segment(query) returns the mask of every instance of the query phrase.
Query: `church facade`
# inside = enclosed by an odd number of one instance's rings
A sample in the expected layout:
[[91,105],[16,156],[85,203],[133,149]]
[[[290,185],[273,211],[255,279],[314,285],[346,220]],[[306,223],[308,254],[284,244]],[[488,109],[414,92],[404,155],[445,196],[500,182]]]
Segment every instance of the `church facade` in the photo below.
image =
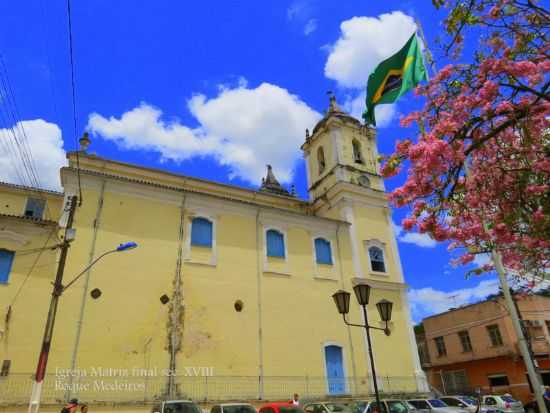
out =
[[[371,333],[380,388],[386,392],[415,392],[427,390],[417,354],[405,284],[382,177],[378,174],[375,131],[340,110],[333,98],[324,118],[307,135],[302,147],[307,167],[309,200],[299,199],[278,183],[270,167],[259,191],[246,189],[119,162],[90,154],[84,148],[79,153],[80,175],[76,168],[76,153],[68,153],[69,165],[60,171],[64,193],[40,192],[11,185],[0,185],[0,270],[0,306],[6,311],[0,337],[0,361],[3,367],[0,386],[12,380],[28,381],[36,367],[56,267],[57,249],[47,249],[37,260],[32,251],[59,243],[66,223],[68,199],[82,191],[82,205],[77,208],[73,225],[76,232],[70,248],[65,273],[65,284],[101,254],[129,240],[139,244],[137,249],[104,257],[61,296],[43,397],[58,400],[70,394],[88,400],[148,400],[168,394],[200,399],[279,398],[297,392],[305,396],[368,394],[373,389],[364,330],[345,325],[330,296],[339,289],[351,291],[356,282],[370,284],[369,323],[384,328],[374,304],[384,298],[394,303],[389,337],[378,331]],[[360,308],[352,296],[350,321],[362,322]],[[108,392],[115,383],[116,393]]]

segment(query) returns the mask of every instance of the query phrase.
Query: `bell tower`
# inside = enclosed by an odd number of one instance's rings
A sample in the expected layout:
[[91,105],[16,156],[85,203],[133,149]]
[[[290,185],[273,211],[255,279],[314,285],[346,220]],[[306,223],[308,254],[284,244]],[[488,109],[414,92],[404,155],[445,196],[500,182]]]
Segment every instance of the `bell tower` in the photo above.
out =
[[[417,378],[417,388],[427,392],[424,373],[421,368],[411,320],[411,315],[406,292],[407,286],[404,281],[390,208],[377,161],[376,131],[343,111],[337,105],[335,98],[331,93],[329,107],[324,116],[314,127],[311,135],[306,130],[306,140],[302,147],[307,167],[308,189],[312,211],[315,215],[339,220],[347,224],[340,233],[342,245],[342,277],[351,284],[366,283],[371,287],[371,302],[386,298],[394,303],[395,310],[392,319],[391,335],[380,344],[375,343],[375,347],[383,345],[390,354],[400,354],[399,361],[388,358],[374,359],[378,370],[412,372]],[[369,322],[376,322],[376,318],[371,311]]]
[[347,183],[365,188],[384,190],[383,183],[378,171],[377,161],[376,136],[375,130],[367,126],[361,124],[358,120],[341,110],[337,103],[334,95],[330,94],[329,107],[325,115],[317,124],[310,135],[306,129],[306,140],[302,147],[306,161],[308,177],[308,189],[310,200],[314,201],[323,196],[337,183]]

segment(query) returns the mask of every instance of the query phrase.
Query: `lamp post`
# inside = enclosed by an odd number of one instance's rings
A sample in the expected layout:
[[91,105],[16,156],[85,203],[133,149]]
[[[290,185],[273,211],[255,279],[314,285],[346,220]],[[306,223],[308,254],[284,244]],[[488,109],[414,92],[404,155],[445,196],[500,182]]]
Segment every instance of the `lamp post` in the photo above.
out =
[[365,328],[368,346],[368,351],[372,373],[375,395],[377,406],[377,411],[381,409],[378,387],[370,334],[371,329],[384,331],[385,335],[389,336],[391,332],[387,324],[391,320],[391,316],[393,303],[387,300],[381,300],[376,304],[381,320],[385,322],[385,328],[375,327],[368,324],[367,307],[369,302],[371,286],[362,283],[354,286],[353,289],[359,304],[362,308],[364,320],[364,324],[354,324],[347,321],[346,316],[349,312],[350,297],[351,295],[348,291],[340,290],[332,295],[338,311],[343,317],[344,322],[349,326],[360,327]]
[[[102,258],[110,253],[126,251],[138,247],[136,242],[129,242],[121,244],[115,249],[108,251],[101,255],[91,263],[65,286],[62,283],[64,269],[69,243],[72,239],[67,236],[72,225],[76,203],[76,196],[71,199],[71,207],[64,241],[61,245],[61,256],[53,288],[52,296],[44,333],[39,359],[31,392],[28,413],[37,413],[39,409],[40,405],[42,384],[45,377],[46,369],[50,351],[57,311],[58,301],[61,295],[82,276],[85,272]],[[91,291],[92,298],[97,298],[102,294],[98,288]]]

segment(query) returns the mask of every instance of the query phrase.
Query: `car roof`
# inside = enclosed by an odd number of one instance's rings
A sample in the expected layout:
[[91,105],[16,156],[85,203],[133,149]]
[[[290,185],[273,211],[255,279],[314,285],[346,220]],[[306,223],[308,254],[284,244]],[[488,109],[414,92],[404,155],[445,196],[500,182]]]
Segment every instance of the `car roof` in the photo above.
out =
[[166,400],[162,402],[165,403],[178,403],[182,402],[183,404],[183,402],[188,403],[193,403],[193,401],[191,400]]
[[[292,403],[288,402],[270,402],[272,403],[267,403],[261,406],[259,407],[261,408],[268,407],[272,407],[289,406],[294,406]],[[300,406],[295,406],[298,407]]]
[[252,406],[251,404],[247,403],[222,403],[217,405],[223,407],[230,406]]

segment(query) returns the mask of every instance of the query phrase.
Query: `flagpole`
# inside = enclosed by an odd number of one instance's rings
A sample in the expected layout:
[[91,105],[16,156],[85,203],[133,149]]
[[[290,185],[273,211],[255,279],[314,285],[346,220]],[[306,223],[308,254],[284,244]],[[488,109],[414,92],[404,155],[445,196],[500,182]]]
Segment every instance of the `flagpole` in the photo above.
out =
[[[515,304],[508,285],[505,268],[503,264],[502,256],[494,245],[490,251],[492,260],[499,279],[501,289],[503,293],[507,309],[511,318],[513,328],[518,340],[518,345],[520,352],[525,364],[529,379],[531,380],[533,390],[539,409],[539,413],[548,413],[544,397],[545,388],[542,381],[536,362],[529,349],[519,316],[518,309]],[[434,75],[436,74],[436,68],[434,59],[424,35],[423,29],[419,19],[416,19],[417,29],[419,35],[424,45],[426,60],[430,66]],[[469,167],[466,160],[464,165],[466,178],[470,175]],[[426,133],[424,122],[419,122],[420,128],[422,135]],[[488,226],[483,219],[483,227],[487,232]]]

